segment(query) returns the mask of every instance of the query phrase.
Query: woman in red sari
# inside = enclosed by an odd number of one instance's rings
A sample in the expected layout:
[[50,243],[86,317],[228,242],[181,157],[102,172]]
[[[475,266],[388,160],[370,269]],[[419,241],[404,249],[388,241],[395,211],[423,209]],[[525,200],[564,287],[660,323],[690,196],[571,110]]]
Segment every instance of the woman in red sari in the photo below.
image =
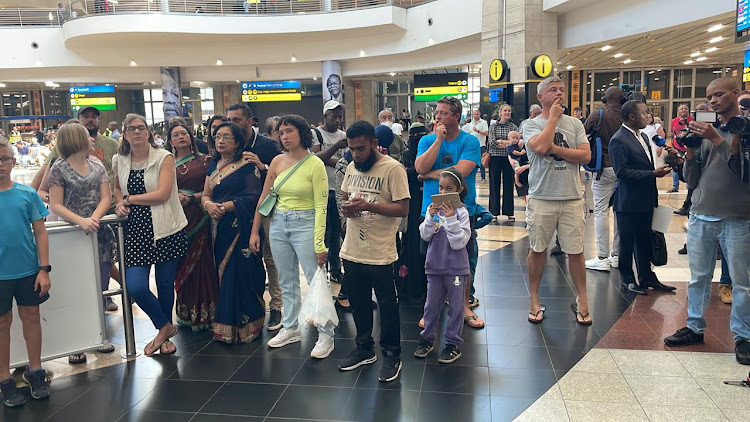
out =
[[189,243],[188,253],[178,263],[177,275],[175,280],[177,324],[192,327],[193,331],[211,330],[215,314],[218,285],[213,257],[211,250],[210,219],[200,206],[208,162],[208,157],[199,154],[191,129],[182,124],[176,124],[169,128],[167,148],[175,155],[176,174],[180,201],[188,221],[186,229]]

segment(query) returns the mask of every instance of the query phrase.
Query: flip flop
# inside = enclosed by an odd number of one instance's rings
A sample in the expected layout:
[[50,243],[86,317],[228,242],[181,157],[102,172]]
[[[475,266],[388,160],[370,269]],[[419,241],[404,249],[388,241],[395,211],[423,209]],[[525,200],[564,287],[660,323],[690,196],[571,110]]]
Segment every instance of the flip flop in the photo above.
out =
[[[577,303],[572,303],[570,306],[575,316],[576,322],[581,325],[584,326],[588,326],[592,325],[593,321],[592,320],[586,321],[585,318],[590,317],[590,313],[582,313],[578,311],[578,307]],[[579,318],[580,315],[580,320]]]
[[[535,324],[538,324],[542,322],[544,318],[544,312],[546,312],[546,305],[542,304],[540,304],[540,310],[535,313],[529,311],[528,321]],[[538,319],[540,312],[543,318],[539,319]]]
[[[159,353],[162,355],[170,355],[175,354],[177,350],[176,345],[172,342],[169,340],[165,340],[167,341],[163,342],[159,349]],[[174,349],[170,351],[165,352],[164,349],[165,345],[166,346],[168,350],[170,346],[174,346]]]
[[481,323],[476,321],[481,321],[477,315],[472,315],[464,317],[464,321],[466,325],[470,326],[472,328],[478,329],[482,329],[486,326],[485,325],[483,321]]
[[[173,332],[164,340],[157,346],[155,343],[155,338],[150,342],[147,345],[144,349],[144,355],[149,357],[154,355],[158,351],[160,351],[162,345],[166,342],[171,338],[177,335],[179,331],[179,327],[175,326]],[[148,353],[146,350],[151,347],[151,353]]]

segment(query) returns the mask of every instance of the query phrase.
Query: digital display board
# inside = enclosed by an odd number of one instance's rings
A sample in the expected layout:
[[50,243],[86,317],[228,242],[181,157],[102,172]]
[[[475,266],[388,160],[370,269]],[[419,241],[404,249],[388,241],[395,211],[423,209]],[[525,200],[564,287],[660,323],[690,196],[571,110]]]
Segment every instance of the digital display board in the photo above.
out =
[[289,101],[301,101],[302,97],[301,88],[301,83],[298,81],[258,81],[254,82],[240,82],[241,94],[241,102],[266,102]]
[[737,32],[741,32],[745,30],[750,29],[750,0],[737,0]]
[[504,88],[494,88],[489,90],[489,102],[491,103],[495,103],[499,102],[504,99]]
[[69,93],[71,109],[74,113],[83,108],[91,106],[95,107],[101,111],[116,110],[115,90],[114,86],[77,86],[69,88]]
[[425,75],[415,75],[414,80],[414,101],[419,102],[434,102],[445,96],[452,96],[462,100],[468,100],[468,94],[469,90],[467,73],[457,73],[453,74]]

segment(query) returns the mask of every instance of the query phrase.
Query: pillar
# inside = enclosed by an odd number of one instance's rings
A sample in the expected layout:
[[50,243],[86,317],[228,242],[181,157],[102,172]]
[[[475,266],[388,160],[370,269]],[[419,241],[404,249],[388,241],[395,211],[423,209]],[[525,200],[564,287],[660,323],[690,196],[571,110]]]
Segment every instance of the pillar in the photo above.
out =
[[162,86],[163,100],[163,108],[165,124],[168,124],[169,120],[173,117],[181,115],[182,105],[181,80],[179,67],[161,67],[160,69]]
[[[543,12],[543,0],[483,0],[483,10],[481,44],[482,69],[481,84],[484,88],[489,86],[489,70],[491,61],[496,58],[507,60],[510,71],[510,81],[513,94],[508,102],[514,107],[514,120],[519,122],[528,116],[528,109],[531,104],[537,103],[536,94],[537,78],[528,78],[527,69],[532,59],[539,54],[547,54],[555,64],[557,60],[557,13]],[[556,66],[551,75],[557,74]]]

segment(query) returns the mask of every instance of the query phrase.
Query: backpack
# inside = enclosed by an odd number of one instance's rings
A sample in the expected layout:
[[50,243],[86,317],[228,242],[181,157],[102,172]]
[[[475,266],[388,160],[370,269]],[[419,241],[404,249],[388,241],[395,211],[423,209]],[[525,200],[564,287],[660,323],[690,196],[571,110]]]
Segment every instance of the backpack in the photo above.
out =
[[322,150],[324,142],[322,135],[322,134],[318,128],[315,128],[313,129],[315,133]]
[[602,172],[602,142],[599,133],[604,109],[600,109],[599,119],[595,128],[588,136],[591,152],[591,158],[589,162],[583,166],[585,170],[595,173],[598,175]]

